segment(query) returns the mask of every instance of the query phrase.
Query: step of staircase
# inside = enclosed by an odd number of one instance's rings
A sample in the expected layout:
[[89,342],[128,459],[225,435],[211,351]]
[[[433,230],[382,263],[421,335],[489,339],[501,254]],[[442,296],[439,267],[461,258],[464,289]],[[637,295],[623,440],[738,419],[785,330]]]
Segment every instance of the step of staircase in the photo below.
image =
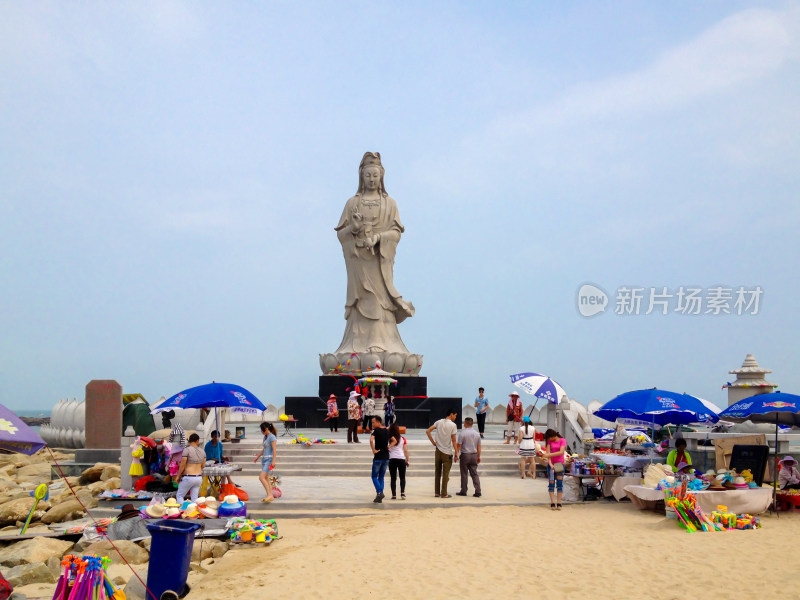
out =
[[[279,444],[277,448],[277,469],[283,476],[327,476],[356,477],[361,476],[371,468],[372,453],[368,442],[359,444],[315,444],[311,446],[292,444]],[[480,471],[482,476],[506,476],[518,474],[519,457],[515,452],[515,446],[497,443],[482,446]],[[407,472],[407,477],[427,477],[433,475],[434,463],[434,448],[425,440],[417,440],[408,444],[411,466]],[[243,469],[232,476],[257,476],[260,472],[260,465],[253,462],[253,458],[261,449],[261,445],[253,442],[225,445],[225,454],[230,457],[230,461],[239,465]]]

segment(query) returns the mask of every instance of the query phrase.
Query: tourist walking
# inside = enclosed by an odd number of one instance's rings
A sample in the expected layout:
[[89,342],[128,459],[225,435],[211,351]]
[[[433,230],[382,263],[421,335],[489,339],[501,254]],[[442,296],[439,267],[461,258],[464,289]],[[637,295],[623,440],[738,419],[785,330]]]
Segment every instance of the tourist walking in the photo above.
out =
[[484,395],[484,387],[478,387],[478,396],[475,400],[474,405],[476,409],[476,414],[478,426],[478,430],[481,438],[485,437],[484,436],[486,418],[489,406],[489,400]]
[[[546,451],[543,453],[543,457],[548,459],[548,490],[551,501],[551,509],[561,510],[562,506],[564,466],[566,445],[566,440],[559,435],[554,429],[549,429],[544,433]],[[557,500],[554,494],[557,487]]]
[[394,422],[389,428],[390,444],[393,439],[395,443],[389,448],[389,465],[392,500],[396,500],[396,482],[399,473],[400,489],[400,496],[402,500],[406,499],[405,493],[406,477],[406,469],[409,465],[409,457],[407,440],[401,435],[399,426]]
[[348,414],[348,424],[347,443],[360,443],[358,439],[357,431],[360,418],[360,407],[358,403],[359,392],[352,391],[348,400],[347,406]]
[[362,404],[363,421],[362,425],[364,433],[370,433],[372,429],[372,419],[375,415],[375,401],[372,396],[372,394],[368,392]]
[[390,446],[396,445],[396,440],[390,440],[389,430],[383,426],[381,417],[375,416],[372,423],[372,433],[370,439],[370,444],[373,455],[372,471],[371,476],[376,492],[376,496],[373,502],[377,503],[381,503],[384,497],[384,481],[385,475],[390,459]]
[[509,444],[511,440],[515,439],[518,434],[522,420],[523,407],[517,392],[512,392],[509,396],[509,401],[506,410],[506,421],[507,423],[506,438],[505,444]]
[[274,425],[268,422],[264,422],[260,424],[260,429],[263,435],[262,445],[262,449],[260,453],[256,455],[253,462],[257,462],[261,458],[261,470],[259,474],[259,480],[265,489],[266,495],[262,502],[272,502],[274,497],[270,481],[271,472],[274,468],[276,459],[277,433]]
[[198,498],[202,480],[202,471],[205,466],[206,457],[204,451],[198,447],[200,439],[198,434],[193,433],[188,438],[189,444],[183,454],[178,472],[177,473],[176,480],[178,487],[176,494],[177,501],[182,504],[187,493],[189,493],[192,501],[194,501]]
[[331,394],[326,404],[327,408],[327,413],[326,417],[329,422],[330,432],[338,432],[338,425],[339,413],[336,396],[333,394]]
[[541,451],[541,447],[535,438],[536,434],[536,429],[531,423],[530,416],[523,416],[523,423],[518,435],[517,440],[519,447],[518,452],[520,456],[519,466],[522,480],[526,478],[526,466],[527,468],[527,474],[534,478],[536,477],[536,467],[535,458]]
[[450,471],[453,461],[458,461],[457,451],[458,447],[456,437],[457,427],[454,421],[457,417],[457,411],[450,409],[446,418],[438,420],[426,430],[426,434],[435,448],[435,497],[450,498],[447,492],[447,487]]
[[471,477],[474,489],[473,497],[481,497],[481,487],[478,472],[478,468],[481,458],[481,434],[473,429],[473,420],[470,416],[464,419],[464,426],[462,430],[458,435],[458,441],[461,482],[461,487],[457,495],[462,496],[467,496],[468,478]]
[[384,406],[384,421],[387,426],[391,425],[395,420],[395,402],[393,396],[389,396]]

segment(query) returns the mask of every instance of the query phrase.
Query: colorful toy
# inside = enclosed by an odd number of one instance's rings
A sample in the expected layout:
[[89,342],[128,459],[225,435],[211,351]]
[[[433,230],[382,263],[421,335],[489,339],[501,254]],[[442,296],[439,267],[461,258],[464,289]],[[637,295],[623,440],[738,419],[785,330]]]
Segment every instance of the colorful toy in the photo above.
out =
[[111,561],[108,557],[86,556],[81,557],[70,555],[65,555],[61,562],[63,571],[60,576],[52,600],[125,600],[126,596],[122,590],[115,587],[106,574]]
[[235,518],[228,521],[227,526],[230,531],[230,541],[233,543],[257,543],[270,544],[278,535],[278,527],[275,520],[250,520],[243,518]]
[[33,514],[40,500],[47,500],[49,496],[49,489],[47,484],[43,483],[38,485],[34,491],[29,494],[34,498],[34,503],[20,532],[20,536],[25,533],[30,523]]

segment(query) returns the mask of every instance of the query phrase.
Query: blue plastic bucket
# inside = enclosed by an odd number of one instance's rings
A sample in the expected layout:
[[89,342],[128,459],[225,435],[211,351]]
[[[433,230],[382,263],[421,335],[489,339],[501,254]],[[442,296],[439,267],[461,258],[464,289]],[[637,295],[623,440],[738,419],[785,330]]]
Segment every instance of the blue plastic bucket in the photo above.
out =
[[[160,600],[163,593],[167,591],[173,591],[180,598],[183,594],[189,570],[194,537],[196,531],[201,528],[200,523],[175,520],[160,520],[146,526],[151,533],[152,539],[148,569],[147,586],[154,596],[156,600]],[[147,600],[154,600],[148,594]]]

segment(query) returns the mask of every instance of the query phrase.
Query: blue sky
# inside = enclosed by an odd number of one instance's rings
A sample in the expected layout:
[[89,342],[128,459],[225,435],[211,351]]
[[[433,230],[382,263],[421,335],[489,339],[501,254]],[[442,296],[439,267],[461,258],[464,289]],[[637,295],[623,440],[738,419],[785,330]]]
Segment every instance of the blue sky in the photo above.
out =
[[[430,395],[473,397],[479,384],[499,403],[512,389],[507,375],[530,370],[550,374],[578,401],[604,400],[631,389],[655,386],[692,393],[724,405],[726,374],[752,352],[785,392],[799,392],[797,247],[800,147],[800,4],[793,2],[556,3],[263,3],[161,2],[80,4],[0,2],[0,402],[12,408],[49,408],[61,397],[81,397],[89,379],[111,378],[152,400],[212,380],[237,382],[276,406],[288,395],[316,395],[319,353],[337,349],[344,329],[345,268],[333,227],[357,185],[357,166],[365,150],[382,152],[388,192],[396,199],[406,230],[398,249],[394,282],[418,312],[399,327],[408,349],[424,354]],[[581,317],[576,308],[576,290],[589,281],[613,294],[619,286],[665,287],[762,286],[759,315],[646,315]]]

